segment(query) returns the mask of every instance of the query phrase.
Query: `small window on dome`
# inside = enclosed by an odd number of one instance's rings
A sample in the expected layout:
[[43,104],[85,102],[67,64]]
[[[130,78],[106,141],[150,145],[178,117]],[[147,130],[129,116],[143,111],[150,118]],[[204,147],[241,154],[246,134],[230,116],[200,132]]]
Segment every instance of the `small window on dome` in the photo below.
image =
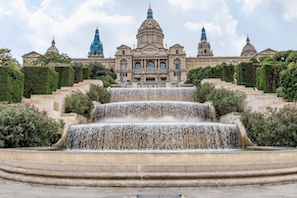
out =
[[207,53],[207,52],[206,48],[204,52]]

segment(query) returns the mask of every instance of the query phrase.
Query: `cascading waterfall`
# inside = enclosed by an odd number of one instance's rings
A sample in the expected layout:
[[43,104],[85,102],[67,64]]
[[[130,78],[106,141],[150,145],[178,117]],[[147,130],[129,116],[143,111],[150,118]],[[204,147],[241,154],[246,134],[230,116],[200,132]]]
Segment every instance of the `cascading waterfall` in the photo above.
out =
[[143,121],[148,121],[152,120],[160,122],[165,121],[170,121],[169,117],[172,117],[172,121],[205,121],[209,119],[209,108],[207,104],[202,104],[190,102],[154,101],[144,101],[142,102],[127,102],[113,103],[102,105],[97,106],[96,111],[96,122],[110,122],[122,122],[126,118],[134,120]]
[[92,124],[71,126],[68,138],[68,150],[118,150],[122,151],[129,150],[142,150],[146,151],[159,150],[189,150],[212,149],[234,149],[240,147],[240,143],[237,125],[228,125],[224,124],[207,122],[209,118],[209,110],[208,105],[196,103],[192,102],[195,90],[194,88],[137,88],[133,89],[111,89],[113,103],[97,106],[96,111],[96,123]]
[[207,149],[230,149],[239,147],[239,141],[237,127],[236,125],[226,125],[210,123],[141,123],[120,123],[113,124],[102,124],[80,125],[71,127],[71,132],[69,137],[68,148],[75,149],[107,150],[184,150]]
[[194,87],[192,88],[114,88],[110,89],[111,95],[111,102],[119,102],[138,101],[187,101],[192,102],[194,99],[194,94],[196,90]]

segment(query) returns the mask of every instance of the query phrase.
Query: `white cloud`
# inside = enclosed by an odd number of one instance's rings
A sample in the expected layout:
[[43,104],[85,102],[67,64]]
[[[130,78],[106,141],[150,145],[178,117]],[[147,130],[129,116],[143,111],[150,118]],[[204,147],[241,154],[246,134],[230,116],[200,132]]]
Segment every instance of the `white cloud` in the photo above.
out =
[[243,2],[243,9],[246,13],[250,14],[248,13],[252,13],[252,12],[256,7],[258,5],[264,2],[262,1],[264,0],[236,0],[236,2]]
[[[86,57],[88,50],[94,35],[96,26],[99,26],[99,31],[104,29],[104,32],[108,32],[108,36],[113,37],[113,41],[120,44],[122,42],[132,45],[135,39],[131,36],[135,32],[131,32],[132,28],[128,28],[134,23],[134,19],[130,16],[125,16],[113,14],[114,15],[108,15],[104,10],[104,6],[109,6],[117,4],[112,0],[88,0],[79,4],[71,15],[67,16],[63,15],[63,9],[55,5],[55,0],[45,0],[41,3],[41,7],[36,10],[29,11],[26,7],[24,0],[14,0],[12,5],[17,11],[18,9],[21,16],[27,23],[26,28],[32,33],[25,35],[32,45],[34,50],[37,50],[43,54],[50,45],[52,37],[55,36],[56,40],[56,44],[60,52],[67,52],[72,57]],[[87,44],[85,40],[87,29],[92,31],[90,32],[91,38],[87,36],[88,42]],[[105,45],[108,49],[110,46]]]
[[202,10],[209,6],[212,2],[217,1],[221,1],[219,0],[166,0],[170,3],[174,5],[178,5],[180,6],[186,11],[190,9],[195,9]]
[[280,1],[283,5],[283,16],[282,14],[283,19],[287,22],[290,22],[297,19],[297,1],[295,0],[286,0],[284,1]]
[[4,8],[0,7],[0,18],[2,14],[3,15],[11,15],[11,11],[9,10],[5,10]]
[[[192,0],[187,0],[189,5],[190,3],[192,7],[188,9],[200,10],[200,12],[212,13],[202,17],[205,19],[206,17],[207,21],[201,20],[197,17],[197,21],[190,21],[184,24],[184,28],[189,32],[197,32],[198,35],[201,35],[201,31],[203,24],[206,30],[208,41],[211,43],[214,54],[227,55],[239,55],[244,47],[246,37],[238,34],[236,30],[238,22],[234,19],[230,13],[225,1],[223,0],[198,0],[200,1]],[[183,0],[168,0],[171,4],[182,6],[184,2]],[[198,5],[204,6],[201,12],[201,6]]]
[[214,35],[221,36],[223,36],[223,33],[221,27],[216,25],[215,24],[206,22],[198,23],[187,22],[184,26],[188,31],[193,32],[200,32],[203,26],[207,29],[208,32]]

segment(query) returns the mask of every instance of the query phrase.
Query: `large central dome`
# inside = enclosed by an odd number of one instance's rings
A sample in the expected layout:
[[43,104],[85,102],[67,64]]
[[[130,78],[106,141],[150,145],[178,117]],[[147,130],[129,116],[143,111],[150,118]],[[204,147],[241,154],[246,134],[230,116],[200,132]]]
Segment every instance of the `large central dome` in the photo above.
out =
[[155,47],[162,48],[163,48],[163,41],[164,37],[163,32],[158,22],[154,19],[153,18],[153,12],[151,8],[151,6],[148,10],[147,15],[147,19],[143,22],[138,30],[137,39],[137,47],[140,48],[141,48],[147,45],[148,44],[152,43],[157,46]]

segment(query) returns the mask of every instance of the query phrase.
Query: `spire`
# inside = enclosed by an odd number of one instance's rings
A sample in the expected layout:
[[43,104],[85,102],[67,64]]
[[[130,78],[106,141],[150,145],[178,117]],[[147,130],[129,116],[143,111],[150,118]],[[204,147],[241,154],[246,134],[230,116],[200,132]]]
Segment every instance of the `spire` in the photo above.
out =
[[93,41],[91,45],[89,54],[94,55],[98,54],[102,54],[103,56],[103,45],[101,41],[100,40],[99,31],[97,26],[95,33],[94,41]]
[[248,34],[247,37],[247,43],[250,44],[250,40]]
[[55,38],[53,36],[52,46],[55,46]]
[[202,30],[201,41],[203,40],[207,40],[206,33],[204,26],[203,26]]
[[151,4],[149,4],[149,8],[147,14],[147,18],[153,18],[153,12],[151,8]]

